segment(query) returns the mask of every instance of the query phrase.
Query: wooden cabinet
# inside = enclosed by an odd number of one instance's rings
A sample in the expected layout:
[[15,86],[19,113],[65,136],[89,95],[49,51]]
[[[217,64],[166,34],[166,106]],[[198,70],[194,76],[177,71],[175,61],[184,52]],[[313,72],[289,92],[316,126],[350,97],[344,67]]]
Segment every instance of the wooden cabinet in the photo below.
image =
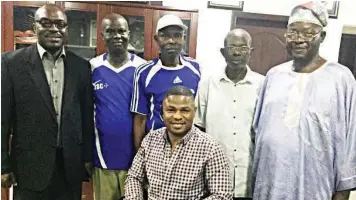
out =
[[23,2],[16,1],[1,2],[2,12],[1,19],[2,17],[2,30],[1,34],[2,42],[2,52],[15,50],[15,49],[30,45],[36,42],[37,38],[35,37],[33,32],[34,14],[37,8],[41,6],[46,4],[46,1],[21,1]]
[[[68,18],[68,27],[69,37],[67,46],[69,50],[84,58],[88,59],[106,52],[107,50],[101,36],[101,21],[108,13],[117,13],[122,15],[127,19],[130,29],[130,38],[129,51],[149,60],[159,55],[159,49],[153,38],[155,31],[157,22],[160,17],[166,14],[174,14],[180,17],[188,28],[186,33],[187,39],[183,53],[191,57],[195,58],[198,18],[198,10],[183,10],[156,5],[151,5],[122,2],[93,2],[73,2],[57,1],[55,3],[64,9]],[[2,30],[9,30],[7,31],[2,31],[2,52],[10,51],[30,45],[37,41],[36,37],[31,36],[33,20],[33,16],[35,9],[47,3],[44,1],[31,1],[27,2],[1,2],[2,8]],[[22,33],[26,33],[24,37],[20,37]]]
[[99,5],[83,2],[56,2],[56,4],[62,7],[66,14],[68,23],[68,36],[67,49],[88,60],[89,60],[97,55],[97,26]]
[[152,56],[151,47],[152,49],[152,35],[151,37],[152,29],[152,22],[153,18],[152,13],[150,9],[142,8],[138,8],[126,6],[112,6],[112,12],[117,13],[125,17],[128,23],[130,31],[130,39],[128,48],[130,52],[134,53],[139,56],[146,59],[151,58]]

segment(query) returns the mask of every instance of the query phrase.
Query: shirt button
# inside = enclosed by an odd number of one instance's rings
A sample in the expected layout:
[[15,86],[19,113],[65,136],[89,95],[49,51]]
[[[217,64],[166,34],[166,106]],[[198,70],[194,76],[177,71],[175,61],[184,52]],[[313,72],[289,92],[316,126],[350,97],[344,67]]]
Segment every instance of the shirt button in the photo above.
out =
[[233,135],[236,135],[236,133],[233,133]]
[[233,116],[234,119],[237,117]]
[[235,102],[236,102],[236,100],[232,101]]
[[234,149],[235,152],[238,150]]
[[55,83],[59,82],[57,81],[59,80],[55,80]]
[[237,165],[235,165],[235,168],[237,168]]
[[234,84],[235,87],[238,85]]

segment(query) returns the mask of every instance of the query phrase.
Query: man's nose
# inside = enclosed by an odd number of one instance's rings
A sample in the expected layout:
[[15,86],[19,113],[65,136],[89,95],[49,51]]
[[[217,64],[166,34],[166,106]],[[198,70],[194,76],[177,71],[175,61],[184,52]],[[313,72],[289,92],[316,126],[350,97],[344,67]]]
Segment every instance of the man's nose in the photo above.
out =
[[121,34],[117,32],[117,33],[114,34],[113,38],[121,38],[123,36]]
[[298,34],[296,40],[295,38],[295,42],[300,43],[302,43],[306,41],[305,39]]
[[241,54],[241,52],[237,50],[234,50],[233,53],[234,56],[240,56]]
[[51,31],[59,32],[58,31],[60,30],[58,29],[56,24],[51,24],[50,28],[48,29]]
[[176,112],[173,116],[174,119],[177,120],[182,119],[182,114],[181,116],[180,112]]
[[175,43],[175,39],[174,41],[173,37],[169,37],[167,41],[167,43],[172,43],[170,44]]

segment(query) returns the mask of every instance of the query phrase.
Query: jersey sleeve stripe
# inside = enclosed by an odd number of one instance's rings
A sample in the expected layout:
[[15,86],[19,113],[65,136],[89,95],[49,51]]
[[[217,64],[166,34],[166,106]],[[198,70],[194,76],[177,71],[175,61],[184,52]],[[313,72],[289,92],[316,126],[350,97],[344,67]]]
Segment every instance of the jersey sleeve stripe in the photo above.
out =
[[139,91],[139,80],[142,72],[146,71],[145,70],[155,64],[153,63],[155,62],[151,61],[138,67],[135,72],[134,77],[133,90],[133,94],[131,102],[131,111],[133,112],[137,112],[138,105]]

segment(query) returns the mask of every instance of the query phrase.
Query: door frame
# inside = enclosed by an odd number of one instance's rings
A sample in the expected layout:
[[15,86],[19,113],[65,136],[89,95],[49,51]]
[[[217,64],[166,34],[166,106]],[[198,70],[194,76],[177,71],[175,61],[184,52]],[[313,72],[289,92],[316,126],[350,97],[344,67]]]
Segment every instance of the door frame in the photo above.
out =
[[231,30],[235,28],[237,23],[239,19],[249,20],[260,21],[267,21],[280,22],[281,24],[285,24],[285,27],[287,27],[289,17],[287,16],[279,15],[261,14],[257,13],[253,13],[238,11],[232,11],[232,15],[230,29]]

